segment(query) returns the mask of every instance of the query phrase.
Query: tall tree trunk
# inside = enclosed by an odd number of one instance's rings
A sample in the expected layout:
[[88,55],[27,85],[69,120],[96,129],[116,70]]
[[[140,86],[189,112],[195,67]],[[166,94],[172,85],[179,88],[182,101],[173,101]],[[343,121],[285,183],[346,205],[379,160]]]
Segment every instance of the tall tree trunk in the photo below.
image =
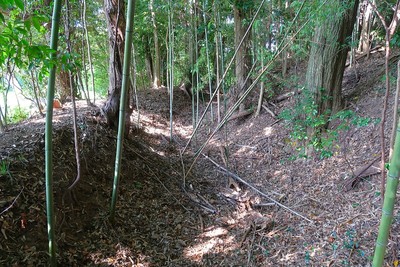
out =
[[57,76],[57,89],[60,100],[63,104],[66,101],[70,94],[71,89],[70,86],[69,79],[69,75],[68,70],[61,68]]
[[[220,82],[221,75],[220,74],[220,48],[219,44],[220,42],[219,38],[220,36],[219,15],[219,9],[218,4],[220,4],[216,1],[215,0],[213,7],[214,7],[214,11],[215,31],[214,37],[215,41],[215,65],[216,85],[218,86]],[[221,115],[220,96],[220,92],[218,92],[217,95],[217,122],[219,123],[221,119]],[[218,90],[221,91],[221,89]]]
[[44,116],[43,109],[42,105],[41,104],[39,99],[40,91],[39,86],[36,85],[36,79],[34,74],[34,70],[32,69],[30,72],[32,84],[32,88],[34,95],[35,105],[36,103],[39,112],[41,116]]
[[[109,81],[108,96],[105,104],[102,109],[105,116],[110,127],[114,128],[118,128],[118,120],[122,81],[122,66],[124,54],[124,37],[126,25],[125,12],[125,5],[123,0],[105,0],[104,3],[108,28],[110,56],[109,61]],[[127,108],[126,115],[126,133],[129,133],[130,121],[130,116],[132,112],[132,108]],[[127,100],[129,100],[128,96]]]
[[0,104],[0,133],[4,132],[4,127],[5,129],[3,121],[3,116],[1,106]]
[[372,5],[368,2],[370,1],[364,1],[361,5],[362,14],[361,29],[359,45],[359,49],[357,49],[361,52],[366,53],[368,58],[370,47],[370,34],[372,22],[373,14],[373,10]]
[[[237,80],[237,84],[235,90],[231,90],[230,95],[233,99],[237,98],[240,94],[242,89],[246,88],[252,81],[246,80],[251,66],[251,41],[251,35],[249,30],[249,32],[243,41],[243,42],[239,48],[235,60],[235,73]],[[235,42],[235,49],[239,46],[241,41],[243,38],[249,25],[250,13],[250,7],[249,1],[241,0],[236,0],[234,6],[234,20]]]
[[111,206],[110,213],[110,221],[114,223],[117,195],[118,196],[119,179],[120,175],[121,167],[122,152],[123,148],[124,134],[126,123],[124,124],[125,119],[130,119],[125,117],[124,111],[125,111],[130,98],[128,93],[129,89],[130,66],[130,62],[132,54],[132,47],[133,27],[135,0],[128,0],[128,5],[127,20],[126,31],[122,32],[122,34],[126,33],[125,34],[126,39],[124,43],[124,58],[122,58],[123,65],[122,76],[123,77],[122,81],[120,94],[122,99],[127,100],[120,103],[120,107],[119,118],[120,122],[118,126],[117,145],[116,149],[114,178],[112,196]]
[[[333,13],[328,19],[316,28],[312,44],[306,77],[306,88],[313,92],[319,115],[324,115],[329,116],[341,109],[342,101],[341,87],[347,54],[349,50],[349,46],[346,42],[347,38],[351,35],[356,16],[358,0],[332,0],[330,10],[338,13]],[[343,10],[343,12],[337,12],[337,10]]]
[[[81,47],[80,52],[82,57],[83,67],[83,75],[81,71],[80,70],[79,74],[81,77],[78,77],[78,82],[81,83],[82,89],[82,90],[84,93],[86,101],[88,106],[90,106],[91,103],[90,98],[88,80],[88,74],[87,69],[85,65],[86,60],[85,43],[85,38],[86,37],[82,36],[81,43]],[[82,79],[83,76],[84,81]]]
[[151,52],[149,44],[149,38],[146,34],[145,36],[143,36],[144,45],[145,53],[145,62],[146,70],[149,81],[151,81],[152,84],[153,82],[153,63],[151,55]]
[[159,42],[158,37],[157,27],[155,14],[154,7],[154,0],[150,0],[149,7],[151,12],[151,16],[153,27],[154,40],[155,52],[154,62],[153,71],[153,86],[157,88],[161,86],[161,58]]
[[[74,135],[74,144],[76,161],[76,165],[77,173],[74,181],[72,185],[67,189],[71,190],[77,183],[80,179],[81,175],[81,171],[79,143],[78,133],[77,118],[77,112],[76,107],[75,96],[76,92],[75,91],[76,85],[73,80],[73,70],[69,69],[68,72],[70,88],[71,89],[70,93],[72,104],[72,110],[73,115],[72,115]],[[69,0],[65,1],[66,8],[64,26],[65,31],[65,35],[66,47],[69,54],[72,54],[71,42],[70,13],[70,7]],[[69,58],[67,61],[70,66],[72,64]]]
[[[96,99],[95,94],[96,96],[95,85],[95,80],[93,66],[92,58],[91,45],[87,28],[86,13],[86,0],[83,0],[83,12],[82,16],[84,29],[86,43],[87,47],[87,51],[89,67],[91,75],[91,80],[93,92],[93,104],[95,104]],[[90,104],[90,96],[88,91],[87,99]]]

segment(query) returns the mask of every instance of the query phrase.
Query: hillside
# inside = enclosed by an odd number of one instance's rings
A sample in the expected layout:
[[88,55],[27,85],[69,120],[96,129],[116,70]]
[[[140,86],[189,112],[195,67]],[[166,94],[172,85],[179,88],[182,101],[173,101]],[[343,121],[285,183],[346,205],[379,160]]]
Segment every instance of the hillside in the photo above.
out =
[[[124,144],[121,181],[117,206],[116,224],[111,225],[107,218],[110,204],[116,140],[116,133],[108,128],[99,114],[99,108],[88,107],[80,100],[78,122],[80,131],[82,178],[72,191],[66,190],[75,178],[76,172],[70,102],[54,113],[54,186],[56,202],[56,232],[60,266],[369,266],[373,253],[381,211],[379,168],[367,168],[380,156],[379,126],[376,122],[380,117],[384,92],[382,54],[376,53],[369,60],[361,58],[355,68],[347,68],[343,84],[347,107],[360,116],[370,118],[370,122],[364,127],[353,127],[340,133],[331,158],[291,159],[295,149],[285,122],[263,110],[259,117],[250,116],[230,121],[210,142],[187,177],[183,178],[183,164],[186,172],[193,161],[194,154],[216,125],[207,115],[199,133],[182,156],[181,154],[192,131],[191,99],[178,88],[174,93],[174,139],[169,141],[169,117],[168,94],[166,89],[151,90],[139,92],[140,122]],[[44,118],[35,117],[9,128],[0,138],[0,266],[44,266],[48,260],[44,173]],[[399,208],[397,206],[388,250],[387,263],[391,264],[399,258],[398,243],[400,236]],[[276,114],[295,105],[295,98],[290,98],[280,102],[266,99],[265,105]],[[393,96],[389,99],[390,109],[386,132],[388,144],[392,123]],[[352,180],[364,169],[375,175]],[[136,123],[139,116],[135,110],[131,120]],[[236,174],[247,183],[240,182],[231,174]],[[392,64],[394,76],[396,64]],[[286,93],[294,88],[285,88]]]

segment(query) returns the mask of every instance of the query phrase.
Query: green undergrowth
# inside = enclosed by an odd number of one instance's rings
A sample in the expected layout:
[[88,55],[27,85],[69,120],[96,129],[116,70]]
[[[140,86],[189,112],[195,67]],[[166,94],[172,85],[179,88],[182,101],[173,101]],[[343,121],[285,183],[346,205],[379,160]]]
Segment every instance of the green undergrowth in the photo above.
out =
[[[304,89],[301,95],[296,97],[296,102],[295,107],[287,108],[278,116],[286,122],[286,126],[290,131],[289,138],[285,141],[293,148],[295,153],[289,157],[293,160],[299,158],[306,158],[310,156],[309,151],[313,151],[313,155],[321,159],[328,158],[334,155],[336,151],[340,148],[338,141],[340,134],[354,127],[364,127],[373,122],[371,118],[358,116],[353,110],[345,109],[329,116],[330,110],[322,114],[318,114],[317,106],[311,93],[309,90]],[[309,134],[310,129],[316,129],[312,135]]]
[[17,107],[13,109],[12,109],[7,118],[7,122],[13,124],[13,123],[17,123],[26,119],[29,117],[29,112],[25,109],[21,107]]

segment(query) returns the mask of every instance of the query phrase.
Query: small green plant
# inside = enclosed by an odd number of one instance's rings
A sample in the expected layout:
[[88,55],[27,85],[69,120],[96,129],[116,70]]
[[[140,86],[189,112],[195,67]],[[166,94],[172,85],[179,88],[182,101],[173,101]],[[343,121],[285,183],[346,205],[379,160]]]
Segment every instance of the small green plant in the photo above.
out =
[[354,239],[356,239],[356,230],[354,229],[348,229],[345,233],[344,247],[348,249],[358,248],[359,247],[358,242]]
[[5,161],[1,160],[0,163],[0,176],[5,176],[9,173],[8,168],[8,163]]
[[306,266],[309,266],[310,265],[310,261],[311,257],[310,258],[310,253],[307,249],[305,252],[305,258],[304,258]]
[[[334,155],[335,148],[339,148],[337,142],[340,132],[349,130],[351,126],[359,127],[363,127],[369,124],[371,120],[370,118],[361,117],[355,114],[355,112],[351,110],[342,110],[333,115],[330,115],[330,110],[323,114],[318,114],[318,108],[314,100],[313,95],[309,90],[303,89],[302,92],[302,96],[298,96],[297,103],[294,108],[287,108],[278,116],[287,122],[286,126],[291,130],[289,143],[297,152],[295,156],[296,158],[307,157],[306,152],[308,147],[312,148],[321,159],[330,157]],[[316,129],[316,132],[310,136],[309,129]],[[331,125],[329,129],[324,130],[327,125]]]
[[10,116],[7,117],[8,123],[17,123],[28,118],[29,116],[29,112],[23,108],[19,107],[15,107],[17,108],[12,109],[10,113]]

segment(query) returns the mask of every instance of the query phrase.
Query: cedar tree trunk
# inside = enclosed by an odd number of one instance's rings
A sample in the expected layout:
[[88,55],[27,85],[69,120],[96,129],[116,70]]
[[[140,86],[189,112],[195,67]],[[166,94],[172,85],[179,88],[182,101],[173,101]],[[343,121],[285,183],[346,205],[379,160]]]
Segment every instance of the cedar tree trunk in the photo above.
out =
[[[235,74],[237,79],[237,83],[236,88],[231,88],[230,95],[233,101],[241,94],[242,90],[246,88],[250,83],[249,79],[246,83],[246,79],[249,73],[251,66],[251,29],[238,50],[235,60]],[[235,48],[238,47],[249,25],[252,1],[240,0],[236,0],[234,4],[234,20],[235,42]]]
[[341,92],[343,75],[347,56],[349,50],[348,39],[351,36],[359,0],[332,0],[330,10],[334,13],[325,20],[322,24],[316,27],[315,34],[313,40],[309,59],[306,77],[306,89],[310,90],[313,94],[318,111],[318,115],[325,114],[328,118],[331,114],[340,110],[342,105],[342,96]]
[[[102,108],[104,114],[110,127],[114,128],[118,128],[118,122],[119,112],[122,81],[122,69],[124,53],[124,37],[126,25],[125,12],[125,5],[123,0],[105,0],[104,5],[107,21],[109,40],[109,52],[110,56],[109,61],[109,81],[108,96],[105,104]],[[125,133],[128,134],[130,125],[130,117],[132,110],[127,104],[126,119],[126,124],[125,122],[126,129]],[[129,94],[126,100],[129,101]]]

